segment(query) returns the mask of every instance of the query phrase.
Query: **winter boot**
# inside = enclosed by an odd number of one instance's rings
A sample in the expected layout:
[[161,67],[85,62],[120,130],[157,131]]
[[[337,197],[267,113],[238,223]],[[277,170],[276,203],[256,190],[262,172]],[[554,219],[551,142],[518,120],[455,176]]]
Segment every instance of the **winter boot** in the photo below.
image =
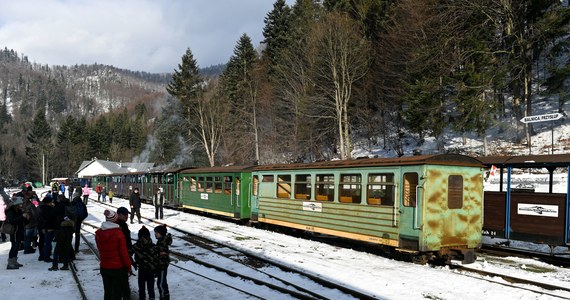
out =
[[66,262],[60,270],[69,270],[69,267],[67,263]]
[[19,266],[15,264],[15,262],[14,258],[9,258],[8,261],[7,268],[8,270],[13,269],[19,269]]
[[55,261],[54,261],[51,268],[47,269],[50,271],[55,271],[59,270],[58,265],[59,264]]
[[21,264],[16,260],[19,258],[16,257],[14,258],[12,259],[14,259],[14,263],[19,267],[23,267],[23,264]]

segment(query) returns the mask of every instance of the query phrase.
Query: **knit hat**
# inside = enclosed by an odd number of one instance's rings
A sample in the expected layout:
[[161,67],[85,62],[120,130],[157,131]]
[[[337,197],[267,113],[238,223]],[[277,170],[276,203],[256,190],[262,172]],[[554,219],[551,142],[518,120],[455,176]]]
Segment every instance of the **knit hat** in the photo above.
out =
[[138,232],[138,238],[141,239],[143,237],[150,237],[150,231],[143,225],[139,231]]
[[119,207],[117,210],[117,214],[128,215],[129,213],[128,209],[124,207]]
[[45,205],[46,204],[53,202],[53,198],[50,194],[49,197],[47,194],[46,197],[45,196],[42,201]]
[[167,233],[167,229],[166,225],[160,225],[156,227],[155,226],[154,231],[159,233],[160,235],[164,237]]
[[117,214],[113,211],[107,210],[107,208],[104,212],[105,218],[106,216],[106,221],[111,222],[116,222],[118,218]]

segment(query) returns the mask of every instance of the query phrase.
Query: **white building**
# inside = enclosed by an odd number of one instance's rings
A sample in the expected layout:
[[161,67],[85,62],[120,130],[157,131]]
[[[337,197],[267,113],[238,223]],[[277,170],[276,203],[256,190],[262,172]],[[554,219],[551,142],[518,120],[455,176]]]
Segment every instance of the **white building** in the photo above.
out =
[[94,158],[90,161],[83,161],[80,167],[75,173],[75,177],[80,178],[84,178],[89,179],[96,175],[109,174],[121,173],[142,172],[148,171],[152,169],[155,163],[129,163],[117,162],[106,160],[99,160],[96,158]]

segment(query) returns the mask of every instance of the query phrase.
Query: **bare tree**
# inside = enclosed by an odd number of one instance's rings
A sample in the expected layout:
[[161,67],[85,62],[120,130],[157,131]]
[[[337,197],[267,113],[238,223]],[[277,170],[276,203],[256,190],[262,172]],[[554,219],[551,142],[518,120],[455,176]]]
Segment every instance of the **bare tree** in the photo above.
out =
[[203,93],[199,97],[195,99],[194,105],[189,106],[190,112],[190,116],[195,119],[188,122],[191,131],[198,139],[204,148],[206,155],[211,166],[215,166],[215,160],[219,147],[224,128],[225,121],[228,115],[228,111],[227,106],[222,97],[216,94],[218,83],[216,79],[211,79],[208,83]]
[[322,21],[317,23],[311,34],[309,43],[315,50],[311,52],[316,55],[315,59],[316,63],[314,72],[316,88],[325,96],[325,101],[317,104],[322,110],[321,118],[329,118],[335,121],[341,159],[349,159],[351,155],[351,134],[349,112],[349,104],[353,96],[355,83],[365,76],[369,66],[370,46],[356,22],[346,15],[334,12],[324,17]]

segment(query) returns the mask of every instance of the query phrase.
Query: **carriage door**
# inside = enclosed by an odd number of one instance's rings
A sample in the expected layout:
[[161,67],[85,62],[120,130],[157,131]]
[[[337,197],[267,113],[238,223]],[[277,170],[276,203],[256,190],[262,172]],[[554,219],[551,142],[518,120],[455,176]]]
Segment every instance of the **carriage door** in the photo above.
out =
[[234,195],[232,195],[232,206],[234,209],[234,214],[236,211],[239,215],[241,205],[240,204],[240,196],[241,182],[240,177],[235,177],[235,184]]
[[403,174],[402,194],[399,212],[400,214],[400,220],[399,224],[400,230],[400,234],[410,236],[416,237],[420,228],[420,222],[419,218],[421,213],[420,209],[421,203],[421,186],[418,185],[419,181],[419,173],[411,172]]

